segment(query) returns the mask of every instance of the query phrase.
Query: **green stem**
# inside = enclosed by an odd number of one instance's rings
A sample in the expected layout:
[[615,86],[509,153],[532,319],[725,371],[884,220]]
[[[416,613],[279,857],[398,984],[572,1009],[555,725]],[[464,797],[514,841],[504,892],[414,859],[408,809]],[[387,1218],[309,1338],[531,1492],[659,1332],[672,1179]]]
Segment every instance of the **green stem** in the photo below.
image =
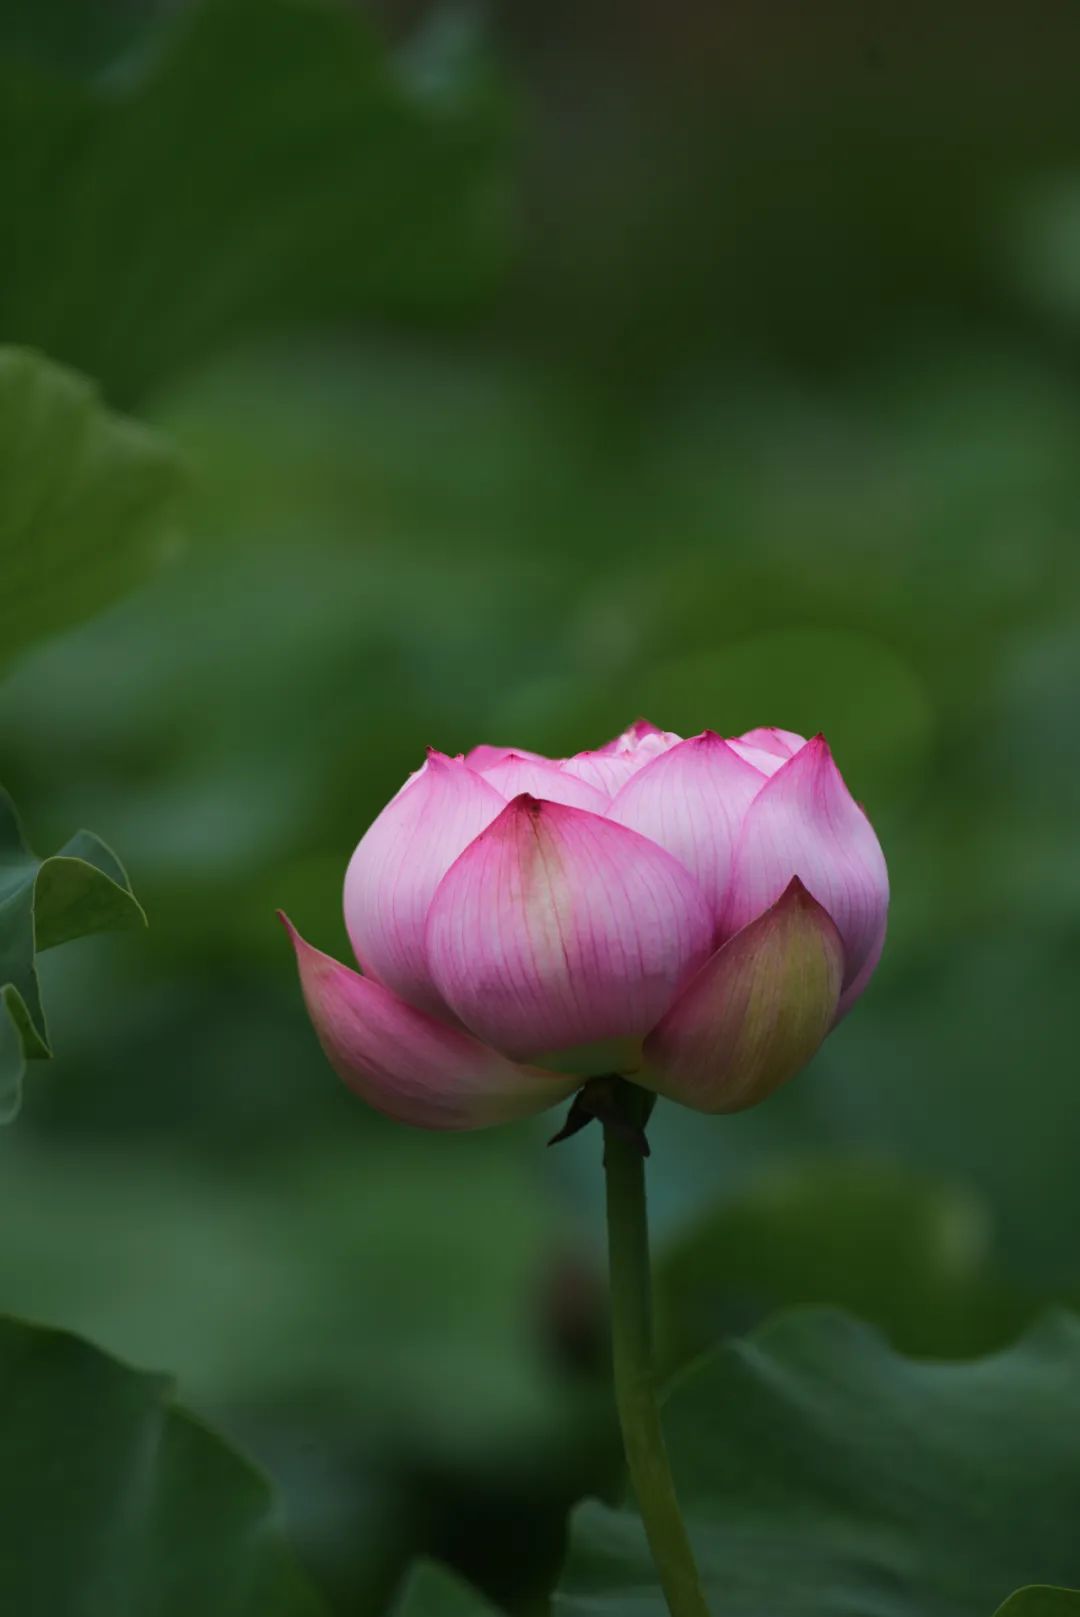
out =
[[641,1147],[617,1122],[604,1122],[604,1136],[615,1393],[630,1478],[671,1617],[709,1617],[697,1567],[678,1503],[659,1416],[652,1357],[651,1290],[643,1155]]

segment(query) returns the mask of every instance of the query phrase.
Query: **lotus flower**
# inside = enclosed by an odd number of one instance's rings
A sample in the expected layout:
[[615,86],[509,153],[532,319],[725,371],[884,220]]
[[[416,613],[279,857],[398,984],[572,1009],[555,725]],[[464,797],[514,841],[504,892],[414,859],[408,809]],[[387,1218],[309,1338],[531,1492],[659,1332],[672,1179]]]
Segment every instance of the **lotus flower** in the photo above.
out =
[[346,873],[343,911],[360,973],[309,946],[288,922],[309,1014],[331,1065],[373,1107],[401,1121],[433,1129],[479,1128],[555,1105],[591,1074],[616,1071],[646,1088],[704,1112],[729,1112],[757,1103],[801,1068],[867,985],[883,947],[888,903],[888,876],[878,838],[844,783],[823,737],[762,728],[728,741],[709,731],[685,740],[640,721],[611,743],[560,761],[509,748],[482,746],[456,759],[432,751],[359,841]]

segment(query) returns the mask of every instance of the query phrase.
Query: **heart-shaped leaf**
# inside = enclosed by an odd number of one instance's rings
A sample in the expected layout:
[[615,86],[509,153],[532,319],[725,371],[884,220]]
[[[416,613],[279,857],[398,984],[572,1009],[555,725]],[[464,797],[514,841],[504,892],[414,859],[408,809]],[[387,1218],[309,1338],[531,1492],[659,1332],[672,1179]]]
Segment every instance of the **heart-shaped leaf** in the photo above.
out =
[[129,1369],[72,1335],[0,1319],[0,1387],[4,1404],[0,1430],[0,1610],[25,1617],[241,1617],[327,1617],[326,1608],[299,1566],[277,1526],[272,1492],[261,1476],[211,1432],[171,1401],[168,1380]]
[[10,1028],[0,1030],[0,1121],[8,1121],[17,1111],[26,1059],[46,1059],[51,1053],[36,964],[38,952],[98,931],[144,925],[146,920],[118,857],[92,833],[79,830],[55,855],[40,860],[28,846],[11,798],[0,788],[0,999],[10,1018]]
[[398,1604],[394,1610],[393,1617],[496,1617],[495,1609],[473,1589],[440,1564],[422,1560],[413,1567],[407,1579]]
[[[1080,1445],[1080,1321],[1066,1313],[1049,1316],[1011,1348],[992,1357],[958,1364],[921,1362],[898,1355],[875,1331],[842,1315],[809,1313],[786,1315],[747,1339],[726,1344],[677,1381],[664,1412],[674,1469],[712,1610],[731,1617],[987,1617],[1012,1588],[1042,1578],[1068,1585],[1080,1582]],[[568,1565],[553,1608],[558,1617],[662,1617],[666,1611],[637,1513],[589,1502],[575,1514]]]
[[94,386],[82,377],[30,351],[0,347],[0,551],[4,559],[4,579],[0,599],[0,666],[40,637],[84,619],[127,590],[168,553],[175,534],[183,471],[177,458],[156,434],[103,408]]

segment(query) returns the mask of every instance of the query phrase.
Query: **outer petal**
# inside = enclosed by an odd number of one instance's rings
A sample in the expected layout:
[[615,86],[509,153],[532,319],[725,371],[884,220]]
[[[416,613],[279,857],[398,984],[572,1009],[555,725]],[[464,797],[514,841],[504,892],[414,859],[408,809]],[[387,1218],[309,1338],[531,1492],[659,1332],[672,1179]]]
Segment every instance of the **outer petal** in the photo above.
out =
[[584,811],[524,796],[515,799],[491,826],[469,846],[445,876],[432,903],[427,934],[429,967],[438,989],[463,1022],[491,1044],[512,1054],[559,1050],[594,1041],[642,1036],[661,1016],[686,978],[708,954],[713,927],[707,904],[694,878],[671,855],[631,830]]
[[799,877],[837,925],[845,947],[844,987],[866,982],[861,975],[883,936],[889,896],[887,871],[880,844],[864,812],[851,798],[823,737],[814,737],[768,780],[748,810],[738,844],[722,929],[728,936],[747,924],[778,898],[794,875]]
[[642,833],[677,857],[698,880],[718,924],[730,878],[734,846],[748,808],[765,783],[761,774],[737,755],[718,735],[709,731],[682,742],[648,762],[617,795],[608,812],[610,819]]
[[311,1020],[330,1064],[346,1084],[376,1109],[399,1121],[430,1129],[473,1129],[505,1122],[543,1110],[566,1097],[581,1081],[516,1065],[463,1031],[449,1026],[407,1004],[371,978],[364,977],[306,943],[283,914],[282,918],[296,950],[302,988]]
[[355,954],[363,970],[412,1004],[437,1012],[443,1008],[428,976],[424,948],[424,930],[428,908],[439,881],[464,847],[490,823],[506,804],[501,795],[462,761],[432,752],[424,769],[380,814],[357,846],[346,873],[344,892],[345,921]]
[[704,1112],[733,1112],[756,1104],[801,1069],[814,1054],[834,1021],[843,969],[843,945],[833,921],[796,878],[772,907],[723,945],[702,967],[645,1043],[646,1073],[635,1078],[664,1095]]
[[497,789],[505,802],[527,792],[535,797],[603,814],[609,798],[594,786],[563,771],[556,762],[511,754],[505,759],[483,770],[484,779]]
[[476,771],[481,772],[511,756],[534,759],[544,756],[522,748],[505,747],[486,744],[478,744],[465,754],[465,762]]

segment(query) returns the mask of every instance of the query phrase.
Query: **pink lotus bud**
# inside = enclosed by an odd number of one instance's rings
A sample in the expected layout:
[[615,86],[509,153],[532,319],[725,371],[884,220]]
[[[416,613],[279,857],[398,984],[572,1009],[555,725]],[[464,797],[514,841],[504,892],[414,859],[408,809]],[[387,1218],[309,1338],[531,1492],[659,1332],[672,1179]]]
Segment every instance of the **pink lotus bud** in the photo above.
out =
[[372,1105],[396,1118],[428,1128],[475,1128],[540,1111],[563,1098],[582,1081],[559,1070],[611,1070],[594,1046],[617,1047],[619,1069],[638,1083],[705,1112],[731,1111],[756,1103],[803,1066],[866,985],[882,949],[888,903],[887,873],[876,835],[844,784],[823,739],[763,728],[727,742],[710,731],[686,741],[640,720],[615,741],[563,761],[502,747],[477,747],[462,760],[432,752],[362,838],[345,875],[345,919],[363,976],[309,947],[290,926],[309,1012],[332,1066]]

